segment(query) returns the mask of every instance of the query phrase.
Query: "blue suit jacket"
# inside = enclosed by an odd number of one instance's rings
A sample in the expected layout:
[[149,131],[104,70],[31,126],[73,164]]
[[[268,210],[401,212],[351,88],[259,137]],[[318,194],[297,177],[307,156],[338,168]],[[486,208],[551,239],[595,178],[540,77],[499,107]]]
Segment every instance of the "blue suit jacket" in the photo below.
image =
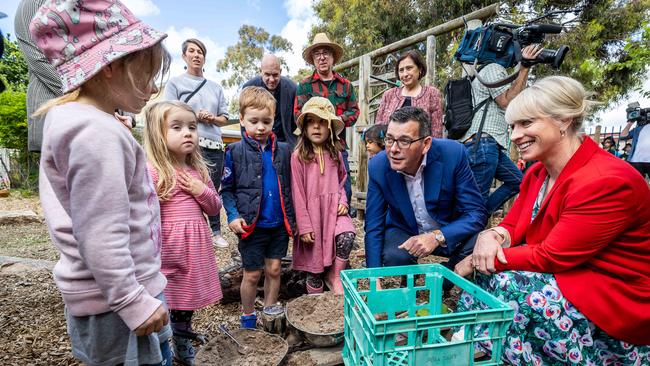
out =
[[[465,241],[484,228],[487,218],[487,212],[484,206],[484,202],[469,165],[465,147],[456,141],[434,138],[427,156],[427,163],[423,172],[424,192],[427,211],[440,225],[447,244],[447,252],[452,253],[458,244]],[[392,170],[385,152],[381,152],[369,161],[369,179],[366,203],[365,238],[366,259],[367,267],[381,267],[385,231],[395,227],[413,236],[418,235],[417,223],[409,197],[404,177],[401,173]]]

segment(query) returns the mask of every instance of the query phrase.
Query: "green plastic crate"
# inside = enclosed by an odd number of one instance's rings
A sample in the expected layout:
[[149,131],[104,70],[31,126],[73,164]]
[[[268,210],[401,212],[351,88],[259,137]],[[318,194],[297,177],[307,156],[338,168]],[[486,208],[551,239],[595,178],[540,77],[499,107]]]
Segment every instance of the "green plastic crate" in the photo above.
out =
[[[341,273],[345,296],[344,301],[344,340],[343,358],[346,366],[377,366],[444,365],[448,366],[499,365],[502,351],[501,341],[506,335],[507,330],[513,319],[513,309],[482,289],[439,264],[347,270]],[[443,313],[442,285],[444,278],[449,280],[473,297],[475,301],[486,305],[488,309],[464,312]],[[474,361],[474,344],[479,341],[493,341],[492,354],[490,360]],[[406,276],[406,287],[375,290],[378,278]],[[465,325],[464,340],[448,341],[440,332]],[[474,337],[474,328],[479,325],[487,325],[488,337]],[[424,277],[424,284],[420,287],[415,285],[415,276]],[[417,296],[425,302],[418,303]]]

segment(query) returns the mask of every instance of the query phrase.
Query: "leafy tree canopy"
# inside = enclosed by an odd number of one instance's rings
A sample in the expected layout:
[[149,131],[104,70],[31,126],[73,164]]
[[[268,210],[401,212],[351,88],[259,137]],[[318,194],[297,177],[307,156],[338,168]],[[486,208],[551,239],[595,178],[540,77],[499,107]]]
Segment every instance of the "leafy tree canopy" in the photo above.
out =
[[9,88],[15,91],[26,91],[28,83],[28,70],[26,62],[17,44],[11,41],[7,38],[4,39],[4,54],[0,61],[0,77],[8,83]]
[[[500,19],[520,23],[554,10],[581,9],[574,21],[567,24],[562,35],[547,35],[545,47],[554,48],[566,43],[571,49],[559,71],[547,66],[535,66],[534,73],[538,78],[551,74],[562,74],[574,77],[595,93],[595,98],[606,103],[620,100],[633,90],[638,90],[645,79],[650,66],[650,0],[510,0],[503,3]],[[350,59],[481,8],[494,2],[487,0],[438,1],[430,0],[397,0],[393,1],[375,0],[318,0],[313,7],[320,21],[311,32],[327,32],[331,39],[342,45],[345,51],[344,60]],[[443,85],[448,78],[459,75],[460,68],[452,62],[453,54],[464,31],[460,30],[437,38],[437,85]],[[565,22],[574,16],[559,16],[542,20],[542,22]],[[419,49],[424,51],[424,45],[420,44]]]
[[[222,82],[227,87],[237,87],[246,81],[257,75],[259,68],[259,64],[265,52],[276,53],[280,51],[291,51],[292,49],[290,42],[281,36],[275,35],[271,35],[262,28],[249,25],[242,25],[239,30],[239,39],[238,43],[227,48],[224,59],[217,62],[217,71],[224,72],[230,76]],[[286,69],[286,62],[280,57],[281,65]]]

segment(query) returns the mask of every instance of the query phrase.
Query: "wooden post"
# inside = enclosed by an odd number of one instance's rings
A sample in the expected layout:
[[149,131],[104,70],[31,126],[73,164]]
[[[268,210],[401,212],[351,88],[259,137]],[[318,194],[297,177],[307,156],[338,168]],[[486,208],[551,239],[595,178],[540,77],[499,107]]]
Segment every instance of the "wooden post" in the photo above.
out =
[[594,137],[594,141],[598,144],[600,144],[601,140],[600,142],[601,128],[602,128],[601,125],[597,125],[595,128]]
[[[359,73],[359,104],[360,112],[359,119],[357,123],[363,125],[371,125],[369,115],[370,108],[369,107],[371,95],[370,84],[370,77],[372,65],[370,55],[366,54],[361,57]],[[361,143],[360,135],[356,133],[354,135],[358,148],[356,152],[358,158],[357,163],[356,192],[365,192],[367,188],[367,158],[365,146],[359,146]]]
[[427,72],[425,80],[425,85],[430,86],[434,85],[435,80],[436,76],[436,37],[432,35],[427,36],[426,50],[426,54]]

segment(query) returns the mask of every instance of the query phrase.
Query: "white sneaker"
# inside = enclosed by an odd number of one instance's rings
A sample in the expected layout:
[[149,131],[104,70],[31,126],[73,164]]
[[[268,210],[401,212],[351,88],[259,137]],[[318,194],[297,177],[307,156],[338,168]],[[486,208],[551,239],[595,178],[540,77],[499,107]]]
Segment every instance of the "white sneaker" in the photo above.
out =
[[227,248],[229,247],[229,243],[220,235],[217,235],[213,236],[213,245],[218,248]]

